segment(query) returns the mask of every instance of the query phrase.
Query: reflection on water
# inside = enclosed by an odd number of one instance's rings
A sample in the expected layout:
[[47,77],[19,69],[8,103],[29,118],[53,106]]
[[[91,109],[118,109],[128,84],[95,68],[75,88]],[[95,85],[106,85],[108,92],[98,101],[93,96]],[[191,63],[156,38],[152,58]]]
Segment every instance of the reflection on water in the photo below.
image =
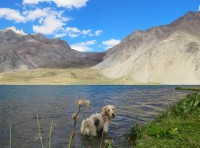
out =
[[101,108],[105,105],[110,104],[114,104],[117,108],[117,116],[111,123],[109,133],[106,137],[113,140],[116,147],[125,146],[123,142],[124,136],[130,129],[131,125],[138,124],[144,124],[155,118],[158,113],[165,109],[167,105],[171,104],[187,94],[184,92],[175,91],[175,86],[0,86],[0,148],[9,147],[9,117],[10,115],[12,126],[12,146],[18,148],[39,148],[40,144],[38,138],[38,131],[36,119],[36,115],[38,112],[40,119],[39,119],[42,130],[43,139],[45,144],[47,139],[51,122],[53,120],[55,124],[53,129],[52,142],[52,147],[59,148],[67,147],[70,135],[73,125],[73,121],[71,120],[71,116],[77,109],[75,102],[79,95],[80,96],[91,101],[91,109],[89,110],[85,108],[82,112],[77,127],[77,132],[74,139],[73,144],[74,147],[79,147],[92,148],[99,147],[101,142],[101,136],[97,137],[87,137],[81,136],[79,129],[80,129],[81,120],[97,112],[101,112]]

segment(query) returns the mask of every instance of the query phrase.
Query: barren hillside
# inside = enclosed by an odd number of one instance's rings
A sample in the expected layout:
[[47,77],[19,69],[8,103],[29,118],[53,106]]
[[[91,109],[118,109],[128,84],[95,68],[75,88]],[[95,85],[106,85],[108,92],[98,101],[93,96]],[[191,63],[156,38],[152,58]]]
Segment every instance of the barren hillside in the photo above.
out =
[[168,25],[158,27],[154,27],[148,30],[144,31],[137,31],[133,33],[126,38],[119,44],[112,48],[108,50],[103,62],[102,62],[93,68],[102,70],[104,75],[110,78],[123,78],[139,82],[150,83],[178,84],[200,84],[200,17],[200,12],[188,12],[187,14]]

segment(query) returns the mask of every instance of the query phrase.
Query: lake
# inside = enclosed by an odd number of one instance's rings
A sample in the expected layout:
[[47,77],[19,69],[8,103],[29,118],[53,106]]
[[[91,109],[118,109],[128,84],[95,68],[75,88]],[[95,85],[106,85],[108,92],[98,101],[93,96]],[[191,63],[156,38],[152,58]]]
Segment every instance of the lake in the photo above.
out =
[[12,146],[16,148],[37,148],[41,147],[38,137],[38,130],[36,114],[38,113],[44,144],[47,144],[47,138],[52,120],[53,120],[52,145],[53,148],[63,148],[68,146],[69,139],[73,126],[72,114],[77,111],[76,101],[79,97],[91,100],[91,105],[90,109],[82,108],[82,111],[78,120],[76,134],[73,141],[73,147],[94,148],[100,148],[101,136],[95,137],[91,137],[81,136],[80,131],[80,125],[82,120],[94,113],[101,112],[102,107],[108,104],[112,104],[116,106],[117,110],[117,116],[111,122],[109,132],[104,138],[113,140],[115,147],[128,147],[124,139],[124,135],[128,133],[132,125],[136,125],[137,124],[142,125],[154,119],[162,111],[168,106],[187,94],[185,91],[176,91],[174,86],[117,86],[113,86],[0,86],[0,147],[5,148],[9,147],[9,117],[10,117],[12,128]]

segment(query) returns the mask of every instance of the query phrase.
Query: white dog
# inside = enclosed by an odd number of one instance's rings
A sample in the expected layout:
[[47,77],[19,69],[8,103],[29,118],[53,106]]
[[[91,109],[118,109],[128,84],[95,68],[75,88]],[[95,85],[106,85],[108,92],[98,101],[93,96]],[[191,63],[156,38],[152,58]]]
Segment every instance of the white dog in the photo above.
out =
[[115,106],[111,105],[106,105],[106,106],[102,108],[102,112],[100,113],[93,114],[88,118],[82,121],[81,130],[81,134],[91,136],[96,136],[99,132],[103,131],[101,132],[107,133],[109,128],[109,126],[111,119],[115,117],[116,115],[116,111]]

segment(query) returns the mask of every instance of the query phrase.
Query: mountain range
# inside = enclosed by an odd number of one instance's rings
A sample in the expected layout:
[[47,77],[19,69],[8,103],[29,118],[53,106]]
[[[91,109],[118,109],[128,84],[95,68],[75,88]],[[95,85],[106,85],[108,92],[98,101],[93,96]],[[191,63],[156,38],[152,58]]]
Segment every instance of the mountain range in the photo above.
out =
[[188,13],[168,25],[155,27],[144,31],[136,31],[131,34],[127,37],[120,43],[116,46],[108,50],[102,62],[94,67],[96,69],[100,69],[104,75],[110,78],[122,78],[138,82],[149,83],[176,84],[200,84],[200,12],[188,12]]
[[6,72],[8,71],[41,68],[66,68],[73,67],[77,68],[84,67],[89,67],[93,66],[93,68],[99,71],[108,78],[113,79],[119,78],[138,83],[181,84],[200,84],[200,12],[189,12],[168,25],[154,27],[144,31],[139,30],[132,33],[124,39],[117,45],[111,48],[106,52],[99,53],[85,52],[79,52],[73,49],[64,41],[60,39],[49,39],[40,34],[28,35],[24,34],[24,32],[20,30],[17,31],[11,28],[0,31],[0,72]]
[[16,28],[11,27],[0,31],[0,72],[6,72],[16,70],[20,70],[40,68],[60,68],[79,67],[77,68],[84,67],[93,66],[102,61],[105,53],[95,53],[89,52],[85,53],[74,50],[64,41],[60,39],[49,39],[45,37],[41,34],[36,34],[32,35],[30,34],[26,35],[23,31],[14,29]]

